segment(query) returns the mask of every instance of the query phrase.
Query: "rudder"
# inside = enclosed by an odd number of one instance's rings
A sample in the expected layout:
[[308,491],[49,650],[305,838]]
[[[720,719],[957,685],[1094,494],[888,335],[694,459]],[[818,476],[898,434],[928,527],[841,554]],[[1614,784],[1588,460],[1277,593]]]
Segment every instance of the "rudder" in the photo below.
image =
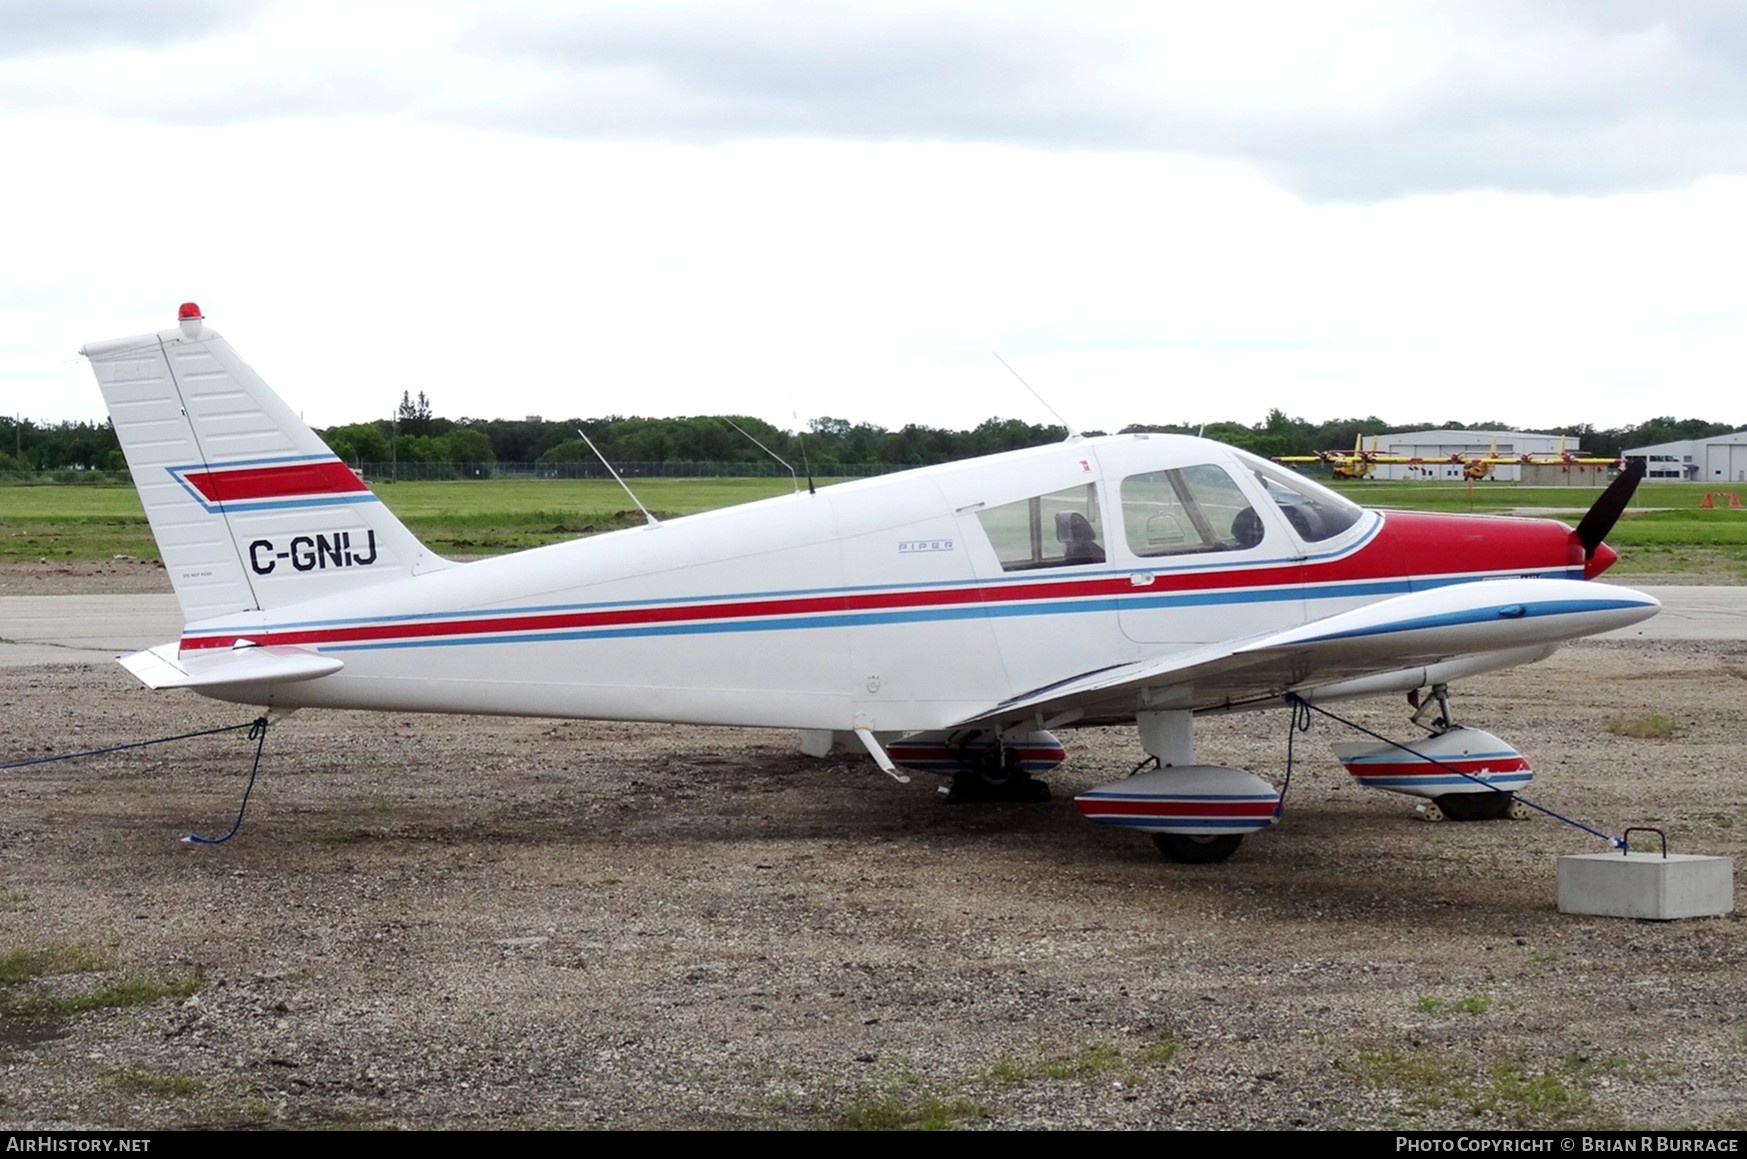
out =
[[91,363],[176,595],[190,623],[233,613],[269,609],[451,566],[423,546],[365,485],[215,332],[207,328],[197,306],[184,304],[178,329],[88,344],[80,351]]

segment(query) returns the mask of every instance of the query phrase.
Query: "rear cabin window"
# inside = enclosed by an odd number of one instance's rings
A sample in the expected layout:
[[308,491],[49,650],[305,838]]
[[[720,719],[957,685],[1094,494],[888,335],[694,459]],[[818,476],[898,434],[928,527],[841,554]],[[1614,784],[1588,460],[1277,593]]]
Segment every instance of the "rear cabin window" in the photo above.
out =
[[1142,558],[1244,549],[1260,544],[1265,529],[1243,491],[1225,469],[1212,463],[1130,476],[1122,480],[1120,493],[1125,537],[1131,551]]
[[1095,484],[1088,484],[982,510],[976,513],[1004,571],[1017,571],[1105,562],[1105,554]]

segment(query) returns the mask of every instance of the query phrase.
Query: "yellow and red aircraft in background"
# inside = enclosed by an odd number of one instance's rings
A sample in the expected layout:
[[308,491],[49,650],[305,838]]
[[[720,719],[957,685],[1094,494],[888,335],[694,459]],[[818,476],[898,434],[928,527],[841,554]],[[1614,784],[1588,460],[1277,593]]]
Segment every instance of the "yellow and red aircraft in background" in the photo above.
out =
[[1352,450],[1320,451],[1310,455],[1275,456],[1272,461],[1282,463],[1329,463],[1335,479],[1368,479],[1379,465],[1406,465],[1412,468],[1428,468],[1435,465],[1462,464],[1464,478],[1473,481],[1490,477],[1495,467],[1505,465],[1609,466],[1621,468],[1625,460],[1581,455],[1564,450],[1565,439],[1561,437],[1559,450],[1552,453],[1524,453],[1517,455],[1498,455],[1496,437],[1486,455],[1475,455],[1457,452],[1444,457],[1411,456],[1378,451],[1379,435],[1371,436],[1369,449],[1363,447],[1363,434],[1356,436]]

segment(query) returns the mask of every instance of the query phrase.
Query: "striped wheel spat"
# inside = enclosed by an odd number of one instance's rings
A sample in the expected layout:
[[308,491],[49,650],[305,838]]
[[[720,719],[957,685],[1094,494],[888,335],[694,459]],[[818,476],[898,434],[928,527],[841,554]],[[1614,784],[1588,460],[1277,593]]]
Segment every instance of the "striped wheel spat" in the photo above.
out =
[[[968,743],[955,741],[950,733],[930,732],[906,737],[886,745],[886,752],[896,764],[915,771],[948,774],[967,768],[980,768],[993,743],[987,734],[982,734]],[[1046,772],[1061,764],[1066,759],[1066,751],[1053,735],[1046,732],[1031,733],[1010,746],[1017,751],[1020,768],[1029,775]]]
[[1165,832],[1201,835],[1252,833],[1273,824],[1280,801],[1279,793],[1257,776],[1241,769],[1215,766],[1186,766],[1159,769],[1084,792],[1074,799],[1083,816],[1094,823],[1138,829],[1145,832]]

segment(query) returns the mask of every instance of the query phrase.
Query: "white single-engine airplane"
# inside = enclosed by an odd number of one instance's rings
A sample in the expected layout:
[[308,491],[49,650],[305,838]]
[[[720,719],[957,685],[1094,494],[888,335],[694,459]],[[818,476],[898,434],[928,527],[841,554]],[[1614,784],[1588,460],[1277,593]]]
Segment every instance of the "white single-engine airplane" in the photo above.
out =
[[[1618,558],[1603,542],[1637,481],[1622,475],[1574,530],[1556,521],[1369,511],[1289,471],[1224,445],[1184,436],[1097,437],[857,481],[460,565],[432,554],[186,303],[176,329],[85,346],[188,625],[179,640],[121,659],[144,683],[277,710],[312,707],[589,718],[800,729],[806,752],[857,743],[894,776],[895,764],[950,773],[955,796],[1048,797],[1033,775],[1064,758],[1051,728],[1130,721],[1159,767],[1078,797],[1089,819],[1146,831],[1172,860],[1219,861],[1278,815],[1279,792],[1251,772],[1193,762],[1193,715],[1431,687],[1441,705],[1446,681],[1543,658],[1564,641],[1642,621],[1660,605],[1635,590],[1587,583]],[[1431,797],[1454,817],[1496,816],[1530,774],[1522,758],[1489,734],[1446,725],[1412,757],[1386,747],[1342,755],[1360,783]]]

